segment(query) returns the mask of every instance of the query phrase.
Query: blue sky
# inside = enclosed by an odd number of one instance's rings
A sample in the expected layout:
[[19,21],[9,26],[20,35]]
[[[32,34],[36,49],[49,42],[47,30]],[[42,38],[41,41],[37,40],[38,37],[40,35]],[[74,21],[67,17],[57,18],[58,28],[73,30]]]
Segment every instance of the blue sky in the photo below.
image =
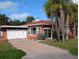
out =
[[[36,17],[34,18],[38,18],[42,20],[47,20],[47,18],[43,8],[44,5],[47,0],[0,0],[0,12],[1,14],[5,14],[12,19],[18,19],[22,21],[23,20],[28,16],[30,15]],[[72,0],[77,3],[79,1],[77,0]]]

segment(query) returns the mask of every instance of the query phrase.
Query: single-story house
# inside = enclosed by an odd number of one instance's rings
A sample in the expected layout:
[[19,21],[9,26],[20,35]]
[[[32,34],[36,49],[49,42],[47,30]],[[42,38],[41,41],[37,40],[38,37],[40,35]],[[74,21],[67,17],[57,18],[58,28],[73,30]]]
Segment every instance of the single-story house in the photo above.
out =
[[[21,39],[25,39],[30,40],[37,39],[39,33],[40,33],[44,34],[45,38],[46,39],[50,39],[54,38],[55,35],[55,39],[57,37],[55,31],[51,29],[53,28],[54,30],[54,24],[55,26],[54,22],[52,22],[49,20],[37,20],[39,21],[35,21],[28,23],[27,23],[23,25],[18,26],[14,26],[2,25],[0,28],[0,38],[4,39],[2,40],[6,40],[19,39],[17,40]],[[68,32],[70,33],[71,31]],[[69,35],[70,35],[70,34],[69,34]]]
[[39,33],[43,33],[44,34],[46,39],[51,39],[52,38],[52,34],[53,30],[52,32],[52,26],[49,20],[38,20],[40,21],[36,21],[24,24],[25,25],[17,26],[12,26],[2,25],[1,28],[2,38],[5,40],[18,39],[26,39],[30,40],[38,38],[37,37],[38,32]]

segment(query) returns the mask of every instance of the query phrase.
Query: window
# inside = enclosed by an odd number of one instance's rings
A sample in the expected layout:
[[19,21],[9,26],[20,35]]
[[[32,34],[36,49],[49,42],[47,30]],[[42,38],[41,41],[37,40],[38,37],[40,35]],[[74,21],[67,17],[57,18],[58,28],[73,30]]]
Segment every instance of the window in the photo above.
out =
[[40,33],[40,27],[37,27],[37,34]]
[[29,33],[27,34],[30,34],[30,30],[26,31]]
[[36,34],[36,28],[31,28],[31,34]]
[[47,28],[48,29],[44,29],[45,38],[51,38],[51,29]]

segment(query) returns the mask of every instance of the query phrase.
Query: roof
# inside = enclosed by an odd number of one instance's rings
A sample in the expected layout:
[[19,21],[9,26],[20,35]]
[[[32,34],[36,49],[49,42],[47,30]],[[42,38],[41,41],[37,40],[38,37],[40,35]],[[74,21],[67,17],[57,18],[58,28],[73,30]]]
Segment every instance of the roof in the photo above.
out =
[[41,21],[36,21],[28,23],[27,23],[21,26],[28,26],[39,25],[51,25],[51,22],[48,20],[39,20]]
[[39,20],[41,21],[36,21],[24,24],[25,25],[20,26],[16,26],[6,25],[2,25],[1,28],[28,28],[28,26],[41,25],[50,25],[54,23],[52,22],[51,24],[51,21],[47,20]]
[[26,26],[14,26],[2,25],[1,28],[29,28]]

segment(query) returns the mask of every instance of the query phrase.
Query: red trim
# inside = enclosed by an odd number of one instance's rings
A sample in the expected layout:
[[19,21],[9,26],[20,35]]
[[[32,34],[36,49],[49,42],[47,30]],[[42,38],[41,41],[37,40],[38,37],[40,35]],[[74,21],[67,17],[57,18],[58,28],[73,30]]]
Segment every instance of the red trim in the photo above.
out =
[[7,29],[3,29],[2,33],[3,37],[3,40],[7,40]]
[[40,33],[43,33],[43,27],[41,25],[40,29]]

